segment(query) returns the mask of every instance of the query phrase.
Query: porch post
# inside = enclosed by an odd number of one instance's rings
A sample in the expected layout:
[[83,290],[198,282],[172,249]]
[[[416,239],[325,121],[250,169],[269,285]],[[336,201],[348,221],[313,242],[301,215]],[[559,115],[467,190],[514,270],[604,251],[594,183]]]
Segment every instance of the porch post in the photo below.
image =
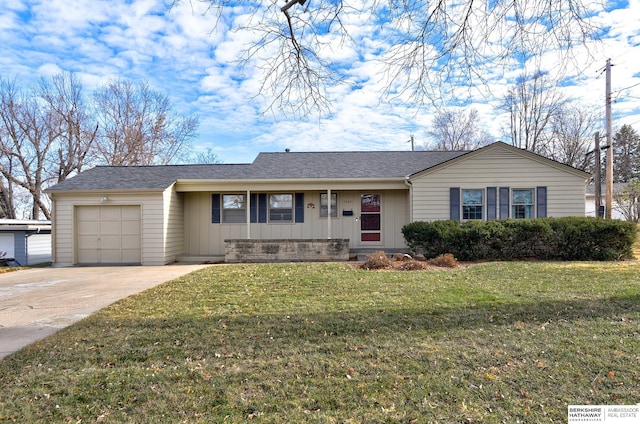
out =
[[332,214],[331,203],[331,190],[327,188],[327,204],[328,202],[327,209],[327,225],[328,239],[332,239],[332,220],[331,218]]
[[251,239],[251,222],[250,218],[251,204],[250,197],[251,199],[251,192],[248,188],[246,194],[246,214],[247,232],[246,230],[247,235],[246,237],[247,239]]

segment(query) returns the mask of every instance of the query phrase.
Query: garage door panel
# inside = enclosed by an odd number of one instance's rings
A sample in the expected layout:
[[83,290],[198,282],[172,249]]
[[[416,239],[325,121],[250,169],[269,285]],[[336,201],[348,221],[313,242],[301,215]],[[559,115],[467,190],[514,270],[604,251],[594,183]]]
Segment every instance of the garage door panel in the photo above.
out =
[[120,221],[122,217],[121,216],[123,207],[115,206],[107,206],[105,207],[101,207],[100,213],[100,217],[101,221]]
[[101,221],[99,224],[99,230],[101,235],[106,234],[121,234],[122,230],[122,226],[120,221]]
[[76,218],[77,263],[141,263],[141,229],[140,206],[126,206],[102,205],[100,206],[77,206]]
[[124,234],[135,234],[139,235],[140,233],[140,222],[138,221],[123,221],[121,226],[123,235]]
[[101,249],[100,254],[101,263],[123,263],[122,256],[122,251],[119,249]]
[[122,238],[122,247],[128,249],[138,249],[141,247],[140,244],[140,239],[139,235],[123,235]]
[[90,221],[98,222],[100,218],[100,211],[99,207],[85,206],[77,209],[77,218],[79,222]]
[[141,262],[141,260],[140,249],[124,249],[123,248],[122,253],[123,262],[133,263],[137,263]]
[[98,243],[98,247],[103,250],[119,250],[122,248],[121,241],[121,235],[101,235]]
[[121,216],[122,220],[126,220],[139,221],[140,219],[140,208],[137,206],[131,206],[127,207],[122,207],[121,212]]
[[99,259],[98,250],[96,249],[88,249],[84,248],[86,249],[78,249],[78,263],[99,263]]
[[96,236],[92,235],[80,235],[77,239],[77,244],[79,249],[97,249],[98,245]]
[[77,228],[78,234],[87,235],[98,235],[99,233],[99,222],[97,221],[86,221],[82,222],[78,222],[77,224]]

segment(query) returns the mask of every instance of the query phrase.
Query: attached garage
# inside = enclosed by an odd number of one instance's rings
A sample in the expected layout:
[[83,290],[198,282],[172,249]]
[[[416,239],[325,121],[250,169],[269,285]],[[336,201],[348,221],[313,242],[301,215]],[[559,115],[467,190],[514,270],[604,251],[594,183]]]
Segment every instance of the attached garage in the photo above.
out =
[[139,205],[94,205],[92,206],[76,206],[76,263],[81,264],[141,264],[141,209]]

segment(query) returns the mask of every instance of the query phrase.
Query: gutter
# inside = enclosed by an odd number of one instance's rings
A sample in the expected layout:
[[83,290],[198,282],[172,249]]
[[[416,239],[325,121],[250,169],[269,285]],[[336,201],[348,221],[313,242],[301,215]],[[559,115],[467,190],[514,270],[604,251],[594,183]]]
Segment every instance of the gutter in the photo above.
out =
[[77,189],[55,190],[44,190],[44,192],[52,198],[59,194],[67,195],[70,194],[86,195],[88,194],[92,195],[96,195],[96,193],[119,193],[117,194],[126,193],[138,194],[149,193],[155,193],[164,192],[167,188],[176,183],[173,183],[163,188],[116,188],[102,189],[98,188],[94,189]]
[[281,178],[266,179],[262,178],[244,179],[178,179],[175,183],[184,185],[195,184],[218,184],[222,183],[226,184],[230,183],[239,184],[259,184],[274,184],[278,183],[299,184],[317,183],[338,182],[343,182],[347,183],[360,182],[372,183],[377,182],[397,182],[401,181],[402,177],[371,177],[369,178],[285,178]]

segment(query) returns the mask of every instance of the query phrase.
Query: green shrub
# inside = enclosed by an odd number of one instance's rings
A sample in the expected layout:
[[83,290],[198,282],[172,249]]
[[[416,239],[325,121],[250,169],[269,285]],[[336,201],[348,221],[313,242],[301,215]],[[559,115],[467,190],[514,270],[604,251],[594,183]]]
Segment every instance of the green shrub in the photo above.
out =
[[417,253],[421,253],[429,259],[450,251],[455,247],[456,252],[460,250],[458,246],[462,243],[461,239],[462,229],[457,221],[446,220],[448,221],[441,221],[427,222],[419,221],[404,226],[402,230],[405,240],[412,240],[408,244],[411,249]]
[[558,236],[557,258],[565,260],[618,260],[632,257],[632,247],[636,237],[637,229],[635,224],[626,221],[597,219],[593,218],[579,218],[574,217],[551,220],[551,225],[554,231]]
[[408,245],[413,252],[422,254],[427,258],[434,258],[442,254],[449,253],[462,261],[477,260],[504,260],[527,259],[564,260],[618,260],[632,257],[632,247],[636,237],[636,225],[627,221],[607,220],[585,217],[567,217],[565,218],[552,218],[513,220],[475,221],[460,222],[451,220],[427,222],[415,222],[404,226],[402,232]]

